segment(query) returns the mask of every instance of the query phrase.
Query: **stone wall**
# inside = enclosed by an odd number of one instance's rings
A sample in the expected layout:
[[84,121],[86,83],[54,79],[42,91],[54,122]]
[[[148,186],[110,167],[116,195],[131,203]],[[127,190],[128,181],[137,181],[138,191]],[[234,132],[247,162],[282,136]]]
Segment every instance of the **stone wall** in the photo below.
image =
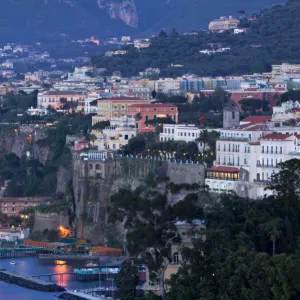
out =
[[68,216],[59,215],[55,213],[51,213],[45,214],[36,212],[34,218],[34,231],[42,231],[46,229],[51,230],[55,230],[60,226],[58,225],[63,225],[67,227],[69,226],[69,220]]

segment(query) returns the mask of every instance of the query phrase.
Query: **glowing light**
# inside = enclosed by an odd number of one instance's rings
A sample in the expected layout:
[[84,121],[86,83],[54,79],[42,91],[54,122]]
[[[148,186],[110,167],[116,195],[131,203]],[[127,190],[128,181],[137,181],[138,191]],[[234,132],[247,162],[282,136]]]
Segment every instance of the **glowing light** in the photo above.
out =
[[62,225],[61,224],[58,228],[59,233],[62,238],[68,237],[69,236],[71,232],[70,229],[67,228]]

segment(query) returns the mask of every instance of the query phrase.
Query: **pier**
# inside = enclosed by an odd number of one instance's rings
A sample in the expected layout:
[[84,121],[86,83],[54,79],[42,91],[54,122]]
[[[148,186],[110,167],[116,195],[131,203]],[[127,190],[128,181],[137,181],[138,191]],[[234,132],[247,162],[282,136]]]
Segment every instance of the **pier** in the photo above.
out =
[[22,257],[35,256],[39,254],[40,253],[47,251],[49,249],[37,248],[5,248],[1,249],[0,247],[0,259],[3,258],[9,258]]
[[27,288],[39,291],[48,292],[62,292],[66,290],[62,287],[56,284],[49,282],[44,281],[36,278],[4,270],[0,270],[0,280],[1,280],[8,283],[14,284]]

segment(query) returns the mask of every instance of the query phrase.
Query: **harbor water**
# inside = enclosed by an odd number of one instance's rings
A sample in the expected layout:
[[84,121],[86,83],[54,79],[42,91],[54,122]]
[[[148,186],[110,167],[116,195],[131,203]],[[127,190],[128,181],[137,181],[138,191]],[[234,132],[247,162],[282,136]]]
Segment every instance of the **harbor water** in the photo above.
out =
[[[51,265],[39,264],[37,257],[24,257],[20,258],[16,258],[12,259],[16,262],[16,266],[11,264],[10,265],[11,259],[0,259],[0,269],[4,269],[18,273],[23,274],[30,275],[56,273],[54,274],[60,273],[71,272],[75,268],[82,268],[84,265],[72,264],[63,264]],[[23,288],[13,284],[8,284],[4,282],[0,281],[0,300],[8,300],[12,299],[19,300],[46,300],[55,299],[60,293],[45,293]],[[67,289],[86,289],[93,288],[99,286],[99,282],[79,282],[75,280],[75,276],[70,274],[60,276],[52,276],[51,281],[63,286]],[[42,280],[48,281],[50,279],[47,277],[41,277]]]

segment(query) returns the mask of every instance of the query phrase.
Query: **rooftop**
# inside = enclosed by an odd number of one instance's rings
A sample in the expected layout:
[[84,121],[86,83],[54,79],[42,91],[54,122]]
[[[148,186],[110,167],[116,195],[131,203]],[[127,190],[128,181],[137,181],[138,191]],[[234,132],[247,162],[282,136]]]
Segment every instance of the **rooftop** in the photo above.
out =
[[291,134],[287,134],[275,133],[271,133],[266,135],[261,138],[263,140],[284,140],[288,138],[289,137],[294,136]]
[[265,123],[269,121],[271,121],[272,117],[273,116],[250,116],[246,118],[241,121],[242,122],[244,122],[256,124],[261,123]]
[[70,91],[51,91],[47,92],[43,95],[48,95],[52,96],[59,95],[82,95],[83,93],[84,92]]
[[144,104],[134,104],[129,107],[144,107],[149,108],[154,107],[152,108],[161,107],[167,107],[176,108],[176,105],[165,103],[158,103],[154,104],[148,103],[150,104],[146,104],[142,103]]
[[151,101],[146,99],[134,97],[113,97],[111,98],[102,99],[99,101],[108,101],[106,100],[111,101],[128,101],[132,100],[137,101],[137,100],[142,101]]
[[239,172],[239,169],[234,167],[222,166],[216,166],[218,167],[209,168],[208,171],[226,172]]

